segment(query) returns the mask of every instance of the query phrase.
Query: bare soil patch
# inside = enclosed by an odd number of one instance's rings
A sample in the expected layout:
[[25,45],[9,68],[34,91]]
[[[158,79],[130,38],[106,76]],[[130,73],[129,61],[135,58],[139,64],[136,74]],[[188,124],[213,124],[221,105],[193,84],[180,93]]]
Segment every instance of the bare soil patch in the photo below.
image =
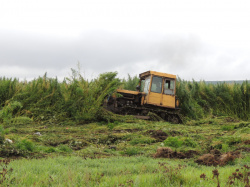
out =
[[130,132],[128,133],[137,132],[141,130],[136,128],[134,129],[123,129],[119,130],[121,129],[113,130],[114,133],[117,133]]
[[250,152],[250,148],[248,147],[240,147],[236,149],[236,151],[239,150],[239,151]]
[[155,138],[156,140],[160,142],[165,140],[167,138],[167,134],[161,130],[149,130],[145,133],[151,135],[151,137]]
[[210,153],[206,154],[203,155],[198,158],[195,162],[201,165],[212,166],[216,166],[218,165],[223,166],[229,163],[230,162],[234,161],[235,159],[240,157],[240,151],[229,152],[227,153],[222,154],[219,150],[213,149],[215,150],[211,150]]
[[227,117],[223,120],[225,120],[225,122],[238,122],[240,121],[231,117]]
[[200,154],[196,151],[192,150],[190,150],[186,152],[181,152],[173,151],[171,148],[167,147],[160,147],[162,148],[158,148],[156,154],[155,153],[154,158],[175,158],[182,159],[189,158],[193,158],[194,156]]
[[243,142],[245,145],[249,145],[250,144],[250,140],[247,140]]

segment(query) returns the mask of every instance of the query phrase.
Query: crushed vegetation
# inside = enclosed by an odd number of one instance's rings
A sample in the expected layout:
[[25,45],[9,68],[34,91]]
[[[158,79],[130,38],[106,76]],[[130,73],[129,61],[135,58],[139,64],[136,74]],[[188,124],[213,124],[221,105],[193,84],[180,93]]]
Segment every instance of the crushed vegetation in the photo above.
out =
[[161,142],[167,138],[167,133],[162,131],[163,130],[148,130],[146,133],[150,135],[152,135],[150,136],[154,138],[158,141]]
[[167,147],[160,147],[162,148],[158,148],[156,154],[155,153],[154,158],[176,158],[180,159],[193,158],[194,156],[199,154],[199,152],[194,150],[189,150],[185,152],[181,152],[173,151],[171,148]]
[[[233,164],[239,158],[246,158],[249,154],[250,147],[249,142],[249,126],[244,125],[247,123],[241,121],[237,122],[226,122],[225,118],[218,118],[210,119],[199,121],[191,121],[188,125],[180,124],[173,124],[166,122],[155,122],[135,119],[137,121],[128,123],[119,121],[109,122],[90,123],[86,124],[81,122],[75,123],[74,121],[68,120],[58,124],[52,121],[45,121],[38,123],[34,121],[26,125],[22,124],[15,125],[7,124],[0,126],[1,137],[0,152],[1,157],[19,158],[17,157],[38,158],[62,154],[67,156],[72,154],[81,156],[85,158],[97,158],[117,156],[125,156],[142,155],[157,158],[165,158],[190,159],[194,161],[198,164],[210,166]],[[220,128],[226,125],[237,127],[231,130],[227,130]]]
[[211,150],[210,153],[206,154],[203,155],[198,158],[195,162],[201,165],[212,166],[216,166],[218,165],[223,166],[230,163],[234,163],[233,162],[236,158],[240,158],[241,154],[240,151],[236,151],[228,152],[223,154],[218,150]]

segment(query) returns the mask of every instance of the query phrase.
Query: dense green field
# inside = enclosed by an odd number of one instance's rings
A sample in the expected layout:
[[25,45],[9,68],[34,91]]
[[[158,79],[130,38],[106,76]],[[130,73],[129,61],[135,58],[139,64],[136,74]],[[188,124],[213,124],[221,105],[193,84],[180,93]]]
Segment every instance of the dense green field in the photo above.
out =
[[15,79],[0,78],[0,186],[23,186],[245,186],[249,185],[250,147],[250,85],[246,80],[241,84],[232,84],[220,83],[216,85],[178,79],[177,84],[177,94],[180,101],[183,124],[172,124],[168,122],[139,120],[129,116],[119,116],[104,110],[102,106],[105,99],[118,88],[134,89],[138,82],[137,76],[122,80],[116,77],[116,72],[105,73],[92,80],[85,80],[78,71],[72,69],[72,75],[61,82],[54,78],[49,78],[45,75],[29,82]]
[[[14,178],[12,185],[15,186],[143,186],[217,186],[217,179],[213,179],[213,174],[214,167],[211,167],[195,165],[192,161],[184,160],[155,159],[143,156],[125,157],[118,157],[95,159],[84,159],[80,157],[59,157],[35,160],[17,160],[12,162],[9,166],[14,168],[11,178]],[[219,174],[219,181],[221,186],[225,186],[228,181],[228,177],[237,169],[245,171],[241,169],[243,161],[240,160],[232,166],[217,167]],[[244,186],[244,183],[238,180],[235,180],[235,186]],[[206,179],[204,180],[200,178],[201,173],[205,173]],[[161,165],[165,164],[165,168]]]

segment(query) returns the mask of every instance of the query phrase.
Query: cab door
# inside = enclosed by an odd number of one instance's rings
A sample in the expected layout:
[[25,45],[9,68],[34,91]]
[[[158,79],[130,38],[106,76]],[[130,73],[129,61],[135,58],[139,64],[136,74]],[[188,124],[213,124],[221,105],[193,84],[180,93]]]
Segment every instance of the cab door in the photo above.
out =
[[164,78],[163,81],[163,89],[162,100],[162,104],[164,107],[175,108],[175,79]]
[[151,83],[150,92],[148,94],[147,99],[147,103],[149,104],[158,105],[162,105],[162,85],[163,81],[162,77],[154,76],[153,75],[151,79]]

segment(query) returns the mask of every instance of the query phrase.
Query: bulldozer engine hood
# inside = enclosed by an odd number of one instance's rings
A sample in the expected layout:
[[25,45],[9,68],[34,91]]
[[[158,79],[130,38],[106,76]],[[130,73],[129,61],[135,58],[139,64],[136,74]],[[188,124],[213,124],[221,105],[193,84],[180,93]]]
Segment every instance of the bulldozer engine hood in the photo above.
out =
[[117,93],[123,93],[135,95],[139,95],[140,94],[145,95],[145,93],[143,92],[133,91],[129,90],[117,89],[117,91],[116,89]]

